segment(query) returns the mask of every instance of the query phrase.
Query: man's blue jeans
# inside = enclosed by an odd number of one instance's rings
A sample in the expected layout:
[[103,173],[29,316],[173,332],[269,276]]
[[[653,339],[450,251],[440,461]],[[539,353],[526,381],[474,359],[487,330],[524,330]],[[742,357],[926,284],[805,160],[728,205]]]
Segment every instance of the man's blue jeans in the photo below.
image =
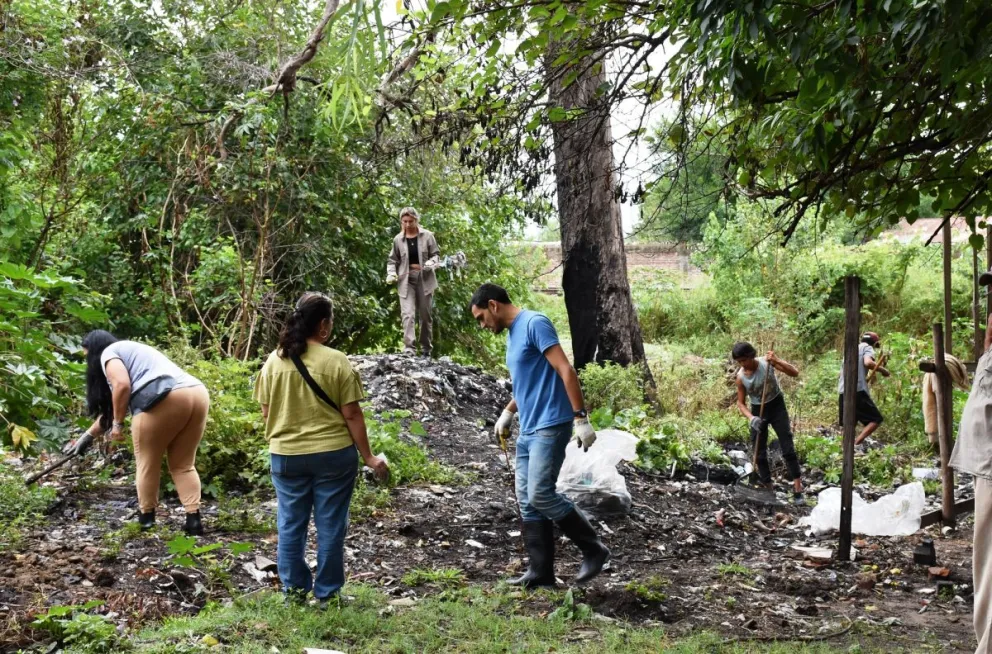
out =
[[523,521],[560,520],[574,509],[573,503],[556,491],[556,481],[565,458],[565,449],[572,437],[572,421],[520,435],[516,445],[516,492],[522,515]]
[[[271,454],[271,475],[278,502],[278,571],[285,591],[304,594],[312,590],[316,598],[325,599],[339,592],[345,581],[343,553],[348,524],[350,503],[358,470],[358,455],[355,447],[351,446],[340,450],[304,455],[287,455]],[[317,567],[314,579],[305,560],[308,530],[312,512],[317,533]]]

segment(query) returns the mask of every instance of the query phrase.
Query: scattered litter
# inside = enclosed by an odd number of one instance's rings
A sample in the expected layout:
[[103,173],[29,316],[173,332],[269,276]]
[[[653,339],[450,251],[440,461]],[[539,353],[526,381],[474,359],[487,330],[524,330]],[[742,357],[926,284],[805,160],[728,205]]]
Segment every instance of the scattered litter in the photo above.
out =
[[[904,536],[913,534],[920,529],[920,517],[925,505],[925,495],[922,483],[916,482],[899,487],[894,493],[887,495],[872,503],[865,502],[859,494],[854,492],[852,502],[852,532],[865,535],[884,536]],[[810,515],[800,520],[800,524],[811,527],[814,534],[821,535],[839,529],[841,509],[841,488],[827,488],[818,496],[817,504]]]
[[828,561],[833,559],[833,550],[829,548],[809,547],[794,545],[790,549],[803,553],[807,559],[822,561]]
[[940,472],[939,468],[920,468],[914,467],[912,470],[912,475],[914,479],[927,480],[936,480],[940,478]]
[[472,547],[480,549],[484,549],[485,547],[483,544],[475,540],[471,539],[466,539],[466,544]]
[[946,567],[941,567],[933,566],[928,568],[929,575],[931,579],[939,577],[940,578],[947,578],[950,574],[950,570]]
[[935,566],[937,562],[935,546],[932,539],[928,538],[924,538],[917,546],[914,550],[914,563],[920,565]]

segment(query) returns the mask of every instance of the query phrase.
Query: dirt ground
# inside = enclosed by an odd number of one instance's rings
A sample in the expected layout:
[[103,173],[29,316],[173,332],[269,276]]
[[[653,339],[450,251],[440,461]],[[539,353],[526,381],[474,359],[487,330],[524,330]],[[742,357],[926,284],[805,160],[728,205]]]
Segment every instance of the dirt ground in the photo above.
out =
[[[714,629],[729,638],[813,640],[847,632],[860,623],[884,628],[894,644],[909,649],[926,644],[956,651],[974,650],[971,622],[971,519],[945,535],[935,526],[904,538],[855,538],[856,562],[810,561],[793,545],[837,548],[836,536],[816,541],[795,523],[810,508],[760,505],[715,483],[649,476],[622,464],[633,506],[628,516],[594,521],[614,555],[608,570],[582,593],[582,600],[603,616],[636,624],[663,624],[671,634]],[[502,453],[490,438],[491,423],[507,395],[494,378],[449,364],[415,380],[392,363],[367,360],[363,376],[375,409],[409,407],[428,431],[423,441],[432,458],[471,474],[475,479],[466,486],[397,487],[391,491],[391,503],[366,520],[353,523],[345,547],[350,580],[377,585],[397,598],[437,591],[404,586],[400,578],[413,568],[459,568],[469,583],[491,585],[523,568],[524,560],[511,478]],[[274,574],[257,569],[256,555],[276,559],[276,534],[223,531],[214,522],[218,507],[209,501],[204,509],[207,534],[198,544],[248,542],[254,549],[233,559],[228,581],[208,570],[177,566],[166,544],[182,527],[176,499],[167,497],[160,521],[169,527],[115,546],[104,535],[119,529],[135,515],[135,497],[124,466],[107,482],[82,491],[80,473],[69,470],[52,480],[61,493],[47,525],[29,532],[13,551],[0,553],[0,651],[14,651],[45,640],[29,623],[48,606],[78,604],[97,598],[118,624],[132,626],[172,614],[197,612],[211,594],[214,598],[279,587]],[[938,564],[950,570],[947,578],[932,579],[927,567],[914,564],[912,551],[925,535],[935,540]],[[566,583],[578,568],[579,552],[566,540],[559,541],[558,578]],[[269,500],[248,510],[270,519],[275,505]],[[537,613],[553,608],[538,601],[525,604]],[[394,393],[392,383],[403,376],[404,393]]]

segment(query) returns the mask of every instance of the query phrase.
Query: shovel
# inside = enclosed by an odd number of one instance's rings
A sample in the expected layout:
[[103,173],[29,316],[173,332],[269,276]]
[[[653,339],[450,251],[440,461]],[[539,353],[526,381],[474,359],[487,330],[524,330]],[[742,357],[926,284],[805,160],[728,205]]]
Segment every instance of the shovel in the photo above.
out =
[[[770,494],[774,497],[769,489],[753,487],[753,478],[757,473],[757,460],[760,437],[760,433],[756,435],[753,448],[752,461],[744,464],[744,471],[731,486],[738,486],[742,481],[746,481],[745,485],[749,490],[758,491],[768,491],[761,494]],[[763,381],[761,401],[759,411],[759,418],[763,419],[764,412],[767,394],[768,381],[771,374],[771,364],[766,361],[766,373]]]

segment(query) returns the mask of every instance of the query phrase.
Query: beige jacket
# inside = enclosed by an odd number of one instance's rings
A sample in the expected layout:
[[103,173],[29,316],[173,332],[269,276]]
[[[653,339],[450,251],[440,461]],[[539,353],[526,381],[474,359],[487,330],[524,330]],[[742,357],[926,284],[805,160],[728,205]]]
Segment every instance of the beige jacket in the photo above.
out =
[[985,353],[978,362],[974,379],[968,399],[962,414],[958,438],[951,455],[950,465],[958,471],[987,479],[992,479],[992,350]]
[[[401,297],[407,297],[409,292],[409,256],[405,235],[402,231],[394,237],[387,265],[387,275],[392,274],[398,278],[398,292]],[[421,266],[437,266],[440,262],[438,245],[432,232],[420,227],[418,235],[418,244],[419,258]],[[421,277],[424,295],[429,295],[439,288],[434,270],[422,270]]]

